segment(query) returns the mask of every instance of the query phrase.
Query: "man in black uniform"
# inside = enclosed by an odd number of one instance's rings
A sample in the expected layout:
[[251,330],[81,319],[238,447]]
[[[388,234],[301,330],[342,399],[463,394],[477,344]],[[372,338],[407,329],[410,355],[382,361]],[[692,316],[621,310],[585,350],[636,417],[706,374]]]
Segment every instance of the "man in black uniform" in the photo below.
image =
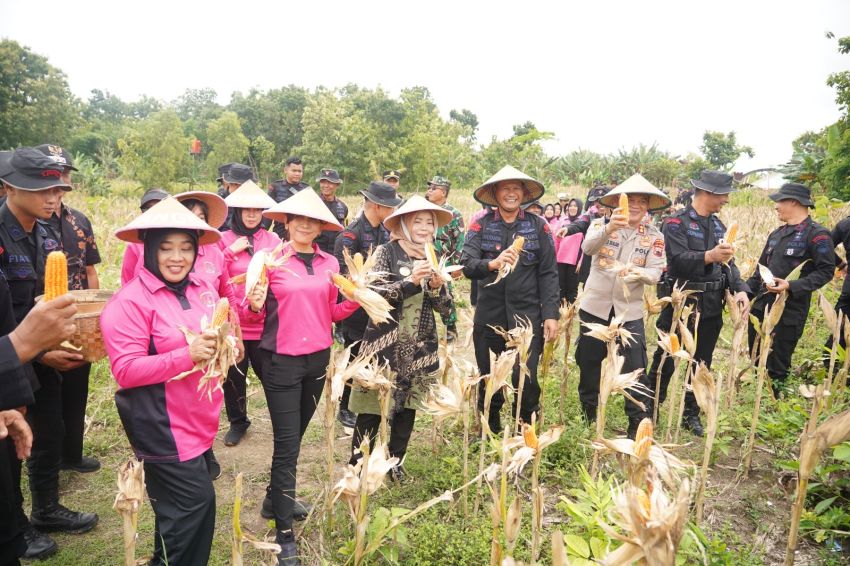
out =
[[[48,221],[54,232],[60,236],[60,242],[68,260],[68,284],[70,290],[99,289],[99,281],[95,267],[101,260],[90,221],[82,212],[67,206],[62,201],[64,193],[59,193],[60,205]],[[84,363],[78,367],[62,372],[62,413],[65,429],[62,458],[62,468],[82,473],[90,473],[100,469],[100,463],[97,459],[83,455],[83,441],[91,364]],[[62,181],[72,187],[71,171],[76,171],[69,153],[61,147],[53,144],[44,144],[36,148],[63,168]]]
[[[752,300],[751,313],[761,321],[768,305],[772,305],[779,293],[788,291],[785,308],[774,332],[772,347],[767,359],[767,370],[775,396],[780,395],[788,374],[794,349],[803,331],[809,310],[812,292],[822,287],[832,279],[835,267],[834,247],[829,231],[809,217],[809,209],[814,207],[809,188],[799,183],[787,183],[769,197],[774,201],[779,220],[786,223],[771,233],[759,258],[759,264],[767,267],[776,278],[771,286],[763,281],[758,268],[747,282],[749,289],[757,296]],[[786,279],[789,273],[805,261],[798,279],[791,281]],[[757,333],[751,322],[749,329],[749,343],[751,351]]]
[[[303,165],[301,159],[293,156],[287,159],[283,170],[284,178],[272,182],[269,191],[269,195],[277,202],[282,202],[297,193],[306,188],[311,188],[308,184],[301,182],[303,174]],[[285,224],[281,223],[275,223],[274,231],[283,241],[288,240],[288,235]]]
[[[317,180],[319,187],[322,200],[339,223],[345,227],[348,223],[348,215],[349,211],[347,206],[343,201],[336,197],[336,192],[342,182],[337,171],[333,169],[323,169],[320,174]],[[340,232],[338,231],[322,231],[315,241],[321,250],[330,254],[334,254],[334,244]]]
[[[364,204],[362,213],[340,233],[335,242],[334,254],[340,264],[340,274],[347,275],[347,267],[344,261],[343,250],[347,250],[351,256],[360,251],[364,258],[379,246],[389,241],[389,233],[382,223],[402,202],[394,188],[386,183],[376,181],[371,183],[368,189],[359,191],[364,197]],[[361,340],[369,319],[365,311],[361,308],[342,321],[342,331],[345,345],[349,346],[355,342]],[[340,404],[339,419],[344,426],[353,428],[357,417],[347,409],[350,395],[350,387],[346,384]],[[352,355],[356,355],[359,348],[356,344],[352,351]]]
[[[844,260],[836,253],[836,268],[842,272],[844,280],[840,294],[835,306],[835,309],[839,316],[850,316],[850,278],[847,277],[847,272],[848,262]],[[838,222],[831,232],[831,238],[834,249],[843,244],[845,256],[850,257],[850,216],[848,216]],[[830,335],[825,345],[826,351],[831,351],[832,347],[832,336]],[[847,347],[842,333],[839,343],[842,348]],[[829,358],[826,354],[824,357],[824,365],[828,370],[829,362]]]
[[[256,177],[251,167],[238,163],[228,163],[220,166],[218,169],[220,176],[216,179],[220,183],[220,187],[217,192],[218,196],[225,198],[247,181],[250,180],[256,181]],[[216,227],[223,231],[229,230],[232,217],[233,211],[229,209],[224,224],[220,227]],[[267,227],[272,224],[269,220]]]
[[[694,359],[697,363],[704,362],[710,367],[714,349],[722,327],[722,312],[727,288],[734,294],[734,299],[748,308],[748,287],[741,277],[733,259],[734,249],[730,243],[721,243],[727,230],[716,215],[729,200],[729,194],[733,191],[731,175],[718,171],[702,171],[700,179],[691,181],[695,190],[692,204],[667,218],[662,228],[668,262],[668,272],[658,287],[658,297],[669,296],[674,284],[681,285],[686,283],[685,289],[699,291],[690,297],[700,315]],[[683,425],[697,436],[702,436],[703,429],[699,416],[699,408],[691,391],[686,393]],[[667,389],[674,367],[673,359],[667,358],[661,372],[660,404],[666,399]],[[654,353],[652,364],[646,375],[648,387],[654,391],[657,373],[663,353],[659,346]],[[660,331],[669,332],[672,326],[673,308],[668,304],[657,318],[656,326]],[[652,400],[646,403],[648,417],[653,413]],[[694,315],[688,320],[688,328],[694,333]]]
[[[0,269],[0,565],[19,565],[17,558],[24,555],[28,558],[43,558],[55,552],[58,548],[54,541],[46,536],[25,536],[28,526],[22,510],[22,496],[20,489],[21,459],[29,456],[32,442],[32,432],[23,415],[26,406],[33,404],[32,369],[28,362],[42,351],[70,338],[76,328],[72,318],[77,309],[70,295],[65,295],[48,302],[42,302],[33,308],[19,326],[16,322],[9,288],[4,274]],[[38,543],[27,545],[28,540]]]
[[[499,326],[507,330],[517,327],[517,317],[530,320],[534,332],[527,365],[530,373],[525,382],[519,416],[527,424],[539,409],[540,388],[537,379],[537,367],[544,339],[548,342],[557,336],[559,312],[559,287],[553,240],[547,220],[521,210],[522,205],[539,199],[545,192],[542,184],[510,166],[506,166],[474,191],[474,198],[480,203],[497,207],[469,225],[460,263],[464,266],[463,272],[478,288],[473,331],[479,334],[489,350],[498,355],[506,349],[505,340],[489,326]],[[495,433],[501,431],[500,411],[504,403],[504,396],[499,392],[492,398],[488,420],[490,430]],[[476,349],[476,360],[481,375],[491,372],[489,351]],[[514,271],[493,285],[500,268],[507,263],[514,265]],[[512,244],[518,235],[526,238],[521,252],[514,251]],[[514,387],[518,386],[519,370],[517,365],[513,374]],[[483,380],[479,400],[479,410],[483,411]]]
[[[8,194],[7,200],[0,208],[0,265],[9,283],[16,320],[23,320],[33,307],[35,297],[43,293],[45,260],[48,253],[60,249],[59,238],[45,222],[60,204],[58,193],[72,188],[61,179],[63,171],[61,166],[34,148],[18,148],[13,152],[9,169],[2,178]],[[81,356],[56,349],[41,353],[32,364],[38,383],[34,404],[28,408],[27,419],[34,432],[32,454],[28,461],[29,483],[32,496],[31,526],[45,530],[59,530],[79,533],[88,531],[96,525],[98,518],[95,514],[70,511],[59,503],[58,482],[63,448],[64,430],[60,372],[81,366]],[[28,545],[34,548],[44,545],[43,535],[34,529],[28,529],[25,536]]]

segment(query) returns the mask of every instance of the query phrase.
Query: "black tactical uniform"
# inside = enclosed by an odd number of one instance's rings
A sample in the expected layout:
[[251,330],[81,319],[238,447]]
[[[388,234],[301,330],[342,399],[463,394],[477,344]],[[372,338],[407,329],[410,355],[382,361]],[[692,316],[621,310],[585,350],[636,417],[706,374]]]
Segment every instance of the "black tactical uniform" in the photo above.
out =
[[[704,362],[710,367],[714,349],[722,327],[722,312],[727,288],[732,293],[749,290],[741,278],[733,259],[727,267],[720,263],[705,264],[704,259],[705,253],[715,247],[725,234],[726,228],[714,214],[708,217],[700,216],[690,204],[684,209],[666,219],[662,228],[668,262],[668,272],[658,287],[658,297],[669,296],[673,285],[687,283],[684,289],[700,291],[690,297],[700,314],[694,358],[697,363]],[[693,393],[688,391],[685,400],[685,420],[696,428],[694,432],[700,434],[702,428],[698,421],[699,409]],[[661,371],[660,404],[666,399],[667,389],[674,367],[673,360],[668,357]],[[672,326],[673,308],[668,304],[660,313],[655,326],[665,332],[669,332]],[[661,347],[655,350],[652,363],[647,375],[650,387],[654,390],[658,368],[663,354]],[[647,415],[651,416],[653,412],[652,401],[647,403]],[[694,333],[694,316],[688,321],[688,328]],[[729,181],[731,190],[731,176]]]
[[[505,350],[505,341],[487,325],[499,326],[507,330],[517,326],[516,317],[528,318],[535,333],[529,352],[528,367],[530,374],[525,382],[520,415],[525,422],[530,422],[531,415],[539,409],[540,388],[537,379],[537,367],[543,343],[541,328],[545,319],[559,319],[559,286],[553,239],[547,222],[540,217],[521,211],[513,223],[504,222],[498,210],[491,210],[469,226],[460,262],[464,266],[463,273],[479,288],[474,318],[475,330],[482,334],[488,349],[498,354]],[[495,285],[489,286],[496,278],[498,272],[489,270],[488,263],[494,259],[520,235],[526,239],[514,271]],[[491,431],[501,430],[498,416],[505,397],[498,392],[492,399],[489,418]],[[490,372],[489,353],[482,348],[476,355],[479,370],[483,375]],[[518,385],[518,368],[514,369],[513,384]],[[479,398],[479,409],[483,410],[483,388]]]
[[[303,190],[311,187],[307,184],[302,182],[292,185],[284,178],[272,182],[269,189],[269,195],[278,203],[283,201]],[[284,224],[275,222],[273,231],[284,241],[288,240],[288,234]]]
[[[373,227],[366,217],[364,212],[343,230],[336,239],[333,252],[339,263],[341,274],[346,275],[348,270],[343,258],[343,250],[347,249],[351,257],[359,251],[365,258],[379,246],[389,242],[390,236],[386,228],[381,224]],[[361,340],[369,319],[364,309],[360,308],[341,322],[346,344]]]
[[[327,201],[323,198],[322,200],[333,215],[341,225],[345,226],[348,222],[348,215],[349,211],[347,205],[341,200],[336,198],[332,201]],[[314,241],[322,251],[331,254],[335,254],[335,242],[341,232],[337,231],[326,230],[321,232],[319,236]],[[341,269],[344,262],[340,262]]]
[[[775,330],[771,351],[767,360],[767,369],[775,394],[779,392],[787,377],[795,347],[803,331],[809,310],[812,293],[826,284],[832,279],[835,267],[834,249],[829,231],[808,216],[800,224],[782,226],[771,233],[759,258],[759,264],[766,266],[776,278],[786,279],[790,272],[804,262],[799,278],[789,282],[789,293],[783,313]],[[747,282],[752,293],[756,294],[751,307],[752,314],[762,321],[767,306],[772,305],[778,295],[766,290],[758,269]],[[749,343],[751,351],[756,335],[755,328],[749,324]],[[781,188],[779,192],[770,197],[779,201],[784,194]],[[797,184],[785,184],[783,188],[793,185],[806,188]]]

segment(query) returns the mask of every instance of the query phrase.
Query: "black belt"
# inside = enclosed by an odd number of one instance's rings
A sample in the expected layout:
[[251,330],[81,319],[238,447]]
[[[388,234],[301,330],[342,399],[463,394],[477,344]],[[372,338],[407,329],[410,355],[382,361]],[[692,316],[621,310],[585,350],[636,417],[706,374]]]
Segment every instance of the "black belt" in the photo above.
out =
[[719,291],[725,288],[725,282],[722,278],[721,280],[706,282],[687,282],[684,288],[686,290],[694,290],[706,292],[707,291]]

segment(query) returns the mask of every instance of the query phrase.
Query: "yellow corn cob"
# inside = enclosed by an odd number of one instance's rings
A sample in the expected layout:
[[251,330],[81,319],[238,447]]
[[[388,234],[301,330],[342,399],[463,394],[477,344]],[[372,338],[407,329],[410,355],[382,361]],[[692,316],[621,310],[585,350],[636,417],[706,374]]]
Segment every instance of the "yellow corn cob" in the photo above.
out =
[[59,251],[55,251],[48,254],[46,261],[45,272],[45,285],[44,300],[49,301],[68,292],[67,260],[63,252]]
[[218,328],[227,321],[230,307],[227,298],[220,298],[215,308],[211,325],[212,328]]
[[644,418],[640,423],[636,432],[634,448],[636,457],[640,459],[648,458],[650,449],[652,445],[653,433],[653,429],[652,420],[648,418]]
[[433,269],[437,269],[439,266],[439,262],[436,256],[436,253],[433,244],[430,242],[426,242],[424,245],[425,256],[428,261],[430,265]]
[[522,251],[524,245],[525,239],[523,236],[517,236],[513,242],[512,244],[512,248],[517,251]]
[[526,446],[530,447],[537,450],[539,444],[538,439],[533,427],[527,424],[523,424],[522,431],[524,439]]
[[359,273],[362,271],[364,264],[364,260],[363,256],[360,252],[356,252],[352,258],[354,264],[357,268],[357,272]]
[[349,298],[353,297],[356,290],[356,287],[354,283],[344,276],[337,273],[333,273],[332,278],[334,283],[344,295]]
[[618,208],[621,214],[627,214],[628,210],[628,196],[624,193],[619,194],[619,203]]
[[739,226],[737,222],[733,222],[731,226],[728,229],[726,233],[725,239],[728,243],[732,244],[736,240],[738,231],[739,230]]
[[645,520],[648,520],[651,516],[651,502],[650,498],[648,494],[641,489],[638,494],[638,500],[640,507],[639,511]]
[[678,335],[671,333],[670,336],[670,345],[671,353],[675,354],[675,353],[679,351],[681,347],[680,345]]

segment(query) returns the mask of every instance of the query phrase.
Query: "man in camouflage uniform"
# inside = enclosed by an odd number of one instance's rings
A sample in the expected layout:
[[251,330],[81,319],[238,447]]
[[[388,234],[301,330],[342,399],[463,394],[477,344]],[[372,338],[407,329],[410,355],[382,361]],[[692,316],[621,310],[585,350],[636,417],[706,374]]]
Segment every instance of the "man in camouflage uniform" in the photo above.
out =
[[[450,223],[436,230],[434,246],[437,254],[447,257],[448,265],[459,265],[465,237],[463,216],[458,210],[447,203],[447,199],[451,184],[445,177],[437,175],[433,177],[427,184],[426,199],[431,202],[451,212],[453,217]],[[457,313],[453,300],[449,317],[442,317],[447,329],[447,340],[452,343],[457,337]],[[462,276],[462,272],[459,270],[454,272],[453,277],[458,278]]]

